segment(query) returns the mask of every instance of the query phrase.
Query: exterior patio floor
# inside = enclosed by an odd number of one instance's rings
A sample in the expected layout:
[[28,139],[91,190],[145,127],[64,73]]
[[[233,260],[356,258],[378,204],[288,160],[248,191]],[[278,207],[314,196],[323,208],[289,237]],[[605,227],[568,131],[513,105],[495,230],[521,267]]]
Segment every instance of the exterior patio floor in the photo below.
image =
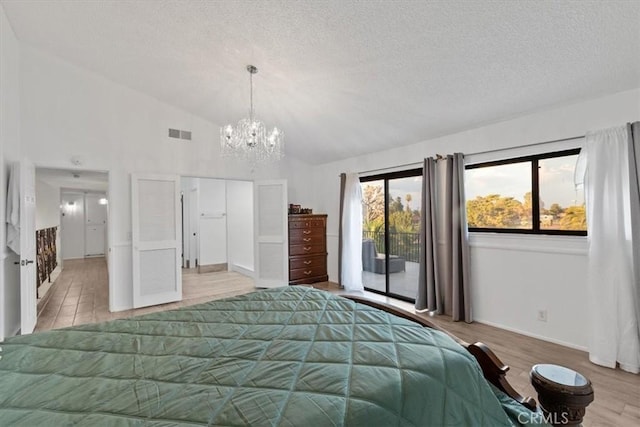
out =
[[[405,266],[405,271],[390,274],[390,293],[408,298],[415,299],[417,292],[419,269],[419,263],[406,261]],[[385,275],[366,271],[362,271],[362,275],[363,283],[366,289],[371,289],[383,292],[385,291]]]

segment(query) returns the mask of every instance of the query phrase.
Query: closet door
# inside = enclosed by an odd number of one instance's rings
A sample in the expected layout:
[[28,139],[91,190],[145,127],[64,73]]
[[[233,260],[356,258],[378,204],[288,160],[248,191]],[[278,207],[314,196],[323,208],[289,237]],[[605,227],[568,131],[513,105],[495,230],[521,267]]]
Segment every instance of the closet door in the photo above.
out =
[[256,287],[267,288],[288,285],[288,223],[287,200],[287,180],[275,180],[271,181],[254,181],[254,203],[255,281]]
[[15,164],[12,173],[18,179],[19,197],[19,231],[20,253],[20,271],[21,329],[20,333],[23,335],[32,333],[37,323],[37,294],[36,275],[35,208],[35,165],[30,161],[25,159]]
[[199,231],[198,236],[198,265],[202,267],[227,263],[227,228],[226,205],[226,186],[224,180],[216,179],[199,178],[199,185],[198,210],[198,227]]
[[82,259],[85,255],[85,234],[86,228],[85,223],[84,194],[81,192],[63,192],[61,195],[62,210],[61,227],[61,235],[62,257],[64,260],[73,259]]
[[85,256],[104,256],[105,246],[106,208],[106,204],[100,204],[100,200],[106,197],[102,194],[86,194],[85,199]]
[[181,257],[181,222],[180,199],[180,178],[176,175],[132,174],[132,239],[133,271],[133,303],[135,308],[182,300]]

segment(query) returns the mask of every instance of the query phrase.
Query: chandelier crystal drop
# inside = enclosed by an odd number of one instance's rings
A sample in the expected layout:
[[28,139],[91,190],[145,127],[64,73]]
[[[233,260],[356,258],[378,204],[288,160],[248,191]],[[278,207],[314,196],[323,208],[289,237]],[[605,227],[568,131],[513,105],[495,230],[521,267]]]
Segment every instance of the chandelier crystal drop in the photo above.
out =
[[247,161],[252,166],[259,163],[263,163],[280,160],[284,155],[284,135],[282,131],[276,127],[269,131],[267,131],[264,123],[254,117],[253,98],[253,84],[252,80],[253,74],[257,73],[258,69],[252,65],[248,65],[247,70],[250,75],[250,107],[249,118],[244,118],[239,121],[235,127],[229,124],[221,128],[220,132],[221,136],[221,147],[223,157],[233,157]]

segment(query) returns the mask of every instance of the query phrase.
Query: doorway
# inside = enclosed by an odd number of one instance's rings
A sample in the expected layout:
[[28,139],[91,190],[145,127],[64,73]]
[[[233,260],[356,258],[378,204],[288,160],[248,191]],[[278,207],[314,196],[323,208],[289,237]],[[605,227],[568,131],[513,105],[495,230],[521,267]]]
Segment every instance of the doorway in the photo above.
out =
[[[35,173],[36,193],[36,211],[37,279],[38,315],[46,307],[49,291],[64,268],[65,260],[83,260],[87,258],[103,259],[108,266],[108,172],[36,167]],[[106,292],[108,303],[108,288]]]
[[422,168],[360,178],[363,197],[363,233],[362,240],[363,283],[366,290],[404,300],[415,302],[418,285],[419,263],[419,236],[421,212]]
[[254,267],[253,202],[253,183],[249,181],[195,177],[181,177],[182,226],[183,234],[182,246],[183,272],[196,273],[203,273],[219,271],[235,271],[253,278]]

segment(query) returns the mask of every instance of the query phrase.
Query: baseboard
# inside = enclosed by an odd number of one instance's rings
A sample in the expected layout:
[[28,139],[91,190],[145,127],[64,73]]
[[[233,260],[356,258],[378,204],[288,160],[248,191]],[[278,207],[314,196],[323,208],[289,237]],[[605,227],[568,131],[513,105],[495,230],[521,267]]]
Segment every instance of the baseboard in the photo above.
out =
[[198,273],[200,274],[205,273],[216,272],[227,271],[228,269],[228,264],[226,263],[222,263],[218,264],[200,265],[196,268],[198,268]]
[[230,269],[232,271],[237,272],[245,276],[252,278],[254,278],[254,270],[237,264],[231,264]]
[[133,308],[133,306],[129,307],[125,307],[123,306],[121,307],[117,307],[111,308],[110,306],[109,311],[111,313],[120,312],[130,310],[134,309]]
[[548,337],[525,331],[515,328],[510,327],[497,323],[480,319],[474,319],[474,323],[475,322],[501,329],[516,333],[533,338],[570,348],[586,352],[588,352],[588,348],[586,347]]

